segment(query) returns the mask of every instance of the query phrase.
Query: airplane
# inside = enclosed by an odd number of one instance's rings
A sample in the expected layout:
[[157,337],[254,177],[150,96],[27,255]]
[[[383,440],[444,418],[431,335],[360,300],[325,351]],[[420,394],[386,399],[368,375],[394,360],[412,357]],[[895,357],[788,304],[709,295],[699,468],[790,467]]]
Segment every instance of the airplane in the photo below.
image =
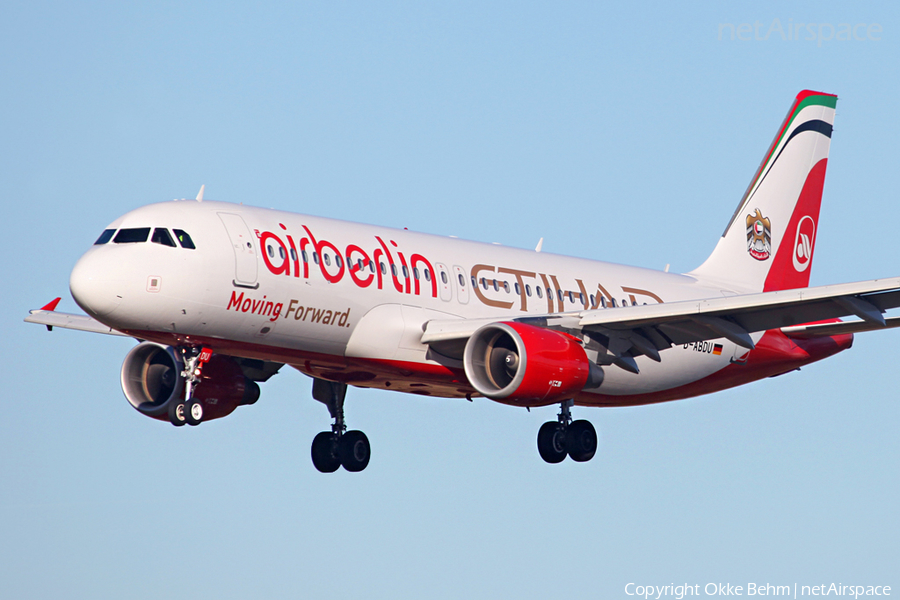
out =
[[587,419],[573,419],[573,407],[635,406],[695,397],[785,373],[851,348],[854,333],[900,326],[900,317],[884,317],[885,310],[900,306],[900,277],[808,288],[837,96],[806,90],[799,93],[708,260],[691,272],[680,274],[582,259],[528,250],[203,199],[205,186],[195,199],[152,204],[133,210],[113,221],[78,261],[70,275],[70,294],[86,314],[57,313],[58,298],[25,318],[28,323],[137,338],[139,343],[127,354],[119,377],[127,401],[143,415],[180,426],[215,420],[259,399],[261,384],[287,365],[313,378],[312,396],[328,408],[333,425],[313,438],[310,457],[318,472],[361,471],[370,463],[371,447],[363,431],[348,430],[343,407],[348,385],[454,399],[481,397],[516,407],[560,406],[557,418],[541,425],[537,438],[538,454],[549,463],[590,461],[599,446],[596,430]]

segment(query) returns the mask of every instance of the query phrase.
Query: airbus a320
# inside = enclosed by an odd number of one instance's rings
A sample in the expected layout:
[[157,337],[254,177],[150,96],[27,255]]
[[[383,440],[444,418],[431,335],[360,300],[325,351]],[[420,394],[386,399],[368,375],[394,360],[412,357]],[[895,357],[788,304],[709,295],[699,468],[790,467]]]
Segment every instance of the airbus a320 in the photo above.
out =
[[86,314],[57,313],[58,298],[25,318],[30,323],[133,337],[140,342],[125,356],[120,380],[127,401],[144,416],[190,427],[231,414],[238,406],[256,403],[263,383],[287,364],[312,378],[312,397],[326,405],[334,422],[311,442],[312,463],[320,472],[362,471],[370,461],[370,443],[362,431],[348,429],[344,408],[348,385],[446,398],[481,397],[516,407],[560,406],[558,417],[543,424],[536,435],[539,454],[547,463],[590,461],[598,447],[598,435],[589,420],[573,418],[573,408],[642,405],[694,397],[785,373],[850,348],[854,333],[900,325],[883,313],[900,305],[900,277],[808,288],[837,97],[807,90],[799,93],[708,260],[691,272],[677,274],[477,242],[203,199],[203,187],[196,199],[154,204],[133,210],[113,221],[74,266],[69,283],[73,298]]

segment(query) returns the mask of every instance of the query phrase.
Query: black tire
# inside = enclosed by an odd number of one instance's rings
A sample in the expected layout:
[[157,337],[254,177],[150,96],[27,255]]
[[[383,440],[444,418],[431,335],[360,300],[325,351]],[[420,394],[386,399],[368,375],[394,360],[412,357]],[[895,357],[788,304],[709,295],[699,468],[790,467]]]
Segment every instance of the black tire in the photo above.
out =
[[185,403],[182,401],[175,401],[170,404],[168,411],[168,418],[173,425],[179,427],[186,424],[186,414]]
[[566,447],[569,455],[575,462],[585,462],[594,457],[598,446],[598,440],[596,432],[593,426],[589,421],[583,420],[578,420],[571,423],[568,428],[566,434]]
[[192,400],[185,405],[184,417],[187,423],[192,426],[198,425],[202,422],[204,414],[204,408],[202,402],[198,400]]
[[539,430],[537,440],[538,450],[541,457],[547,463],[555,464],[564,460],[567,455],[565,430],[559,422],[551,421],[543,424]]
[[338,452],[341,464],[347,471],[354,472],[358,472],[364,470],[368,464],[370,459],[370,445],[368,440],[363,432],[356,430],[351,430],[342,435],[338,443]]
[[311,455],[313,464],[317,470],[323,473],[334,473],[341,465],[340,459],[337,455],[336,441],[332,432],[321,432],[314,437],[311,449]]

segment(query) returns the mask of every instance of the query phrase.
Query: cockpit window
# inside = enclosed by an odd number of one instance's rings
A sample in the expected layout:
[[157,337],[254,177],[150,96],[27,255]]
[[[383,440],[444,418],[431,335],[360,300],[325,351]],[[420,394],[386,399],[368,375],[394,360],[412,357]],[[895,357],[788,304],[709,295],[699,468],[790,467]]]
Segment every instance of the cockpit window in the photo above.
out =
[[105,229],[99,237],[95,242],[95,245],[102,245],[108,243],[112,237],[116,230],[114,229]]
[[151,242],[171,247],[176,247],[176,245],[170,234],[168,230],[164,228],[154,228],[153,234],[151,238]]
[[150,233],[150,229],[148,226],[143,228],[128,228],[119,230],[114,239],[113,238],[114,243],[137,243],[146,242]]
[[174,232],[180,244],[183,248],[190,249],[195,249],[195,246],[189,234],[183,230],[179,229],[173,229],[173,233]]

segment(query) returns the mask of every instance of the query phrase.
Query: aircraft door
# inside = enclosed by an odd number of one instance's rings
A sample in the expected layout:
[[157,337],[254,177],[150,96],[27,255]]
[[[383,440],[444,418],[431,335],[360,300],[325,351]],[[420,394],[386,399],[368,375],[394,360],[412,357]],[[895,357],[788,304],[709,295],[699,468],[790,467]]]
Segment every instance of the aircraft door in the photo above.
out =
[[220,212],[218,214],[228,234],[235,257],[235,277],[233,281],[235,286],[255,289],[259,287],[257,280],[258,271],[257,246],[255,238],[242,217],[236,214]]
[[449,271],[445,265],[438,263],[435,266],[437,270],[436,276],[439,277],[437,281],[439,289],[440,296],[443,301],[448,302],[452,299],[452,295]]
[[469,299],[469,295],[465,271],[459,265],[453,265],[453,276],[457,292],[457,297],[460,304],[467,304]]

